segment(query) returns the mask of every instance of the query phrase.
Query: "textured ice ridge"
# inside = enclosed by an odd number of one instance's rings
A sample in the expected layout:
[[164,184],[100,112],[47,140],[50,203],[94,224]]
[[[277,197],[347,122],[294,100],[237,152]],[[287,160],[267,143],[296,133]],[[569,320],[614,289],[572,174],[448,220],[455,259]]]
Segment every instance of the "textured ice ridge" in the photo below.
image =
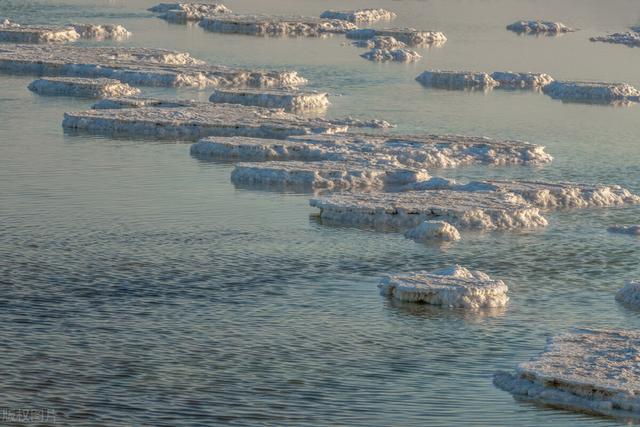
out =
[[440,45],[447,41],[445,36],[442,32],[432,31],[423,31],[412,28],[391,28],[389,29],[354,29],[346,32],[346,37],[350,39],[371,39],[378,36],[385,37],[392,37],[399,41],[411,46],[428,45]]
[[434,240],[449,241],[456,241],[461,239],[459,231],[453,226],[445,221],[429,220],[421,223],[420,225],[405,232],[405,237],[417,241],[430,241]]
[[164,19],[168,21],[175,22],[200,21],[205,17],[212,15],[225,14],[229,14],[233,12],[223,4],[209,3],[161,3],[149,9],[148,10],[159,14],[159,18]]
[[615,298],[619,302],[635,307],[640,307],[640,282],[631,280],[626,282],[624,286],[616,293]]
[[633,31],[632,32],[614,33],[603,36],[591,37],[589,41],[596,42],[602,42],[616,44],[622,44],[631,47],[640,47],[640,33]]
[[559,99],[563,101],[605,103],[620,101],[629,101],[636,102],[640,100],[640,91],[627,83],[616,83],[585,81],[555,81],[542,88],[543,92],[555,99]]
[[415,272],[404,275],[396,275],[383,278],[378,286],[381,294],[404,302],[423,303],[451,308],[479,309],[493,307],[502,307],[506,305],[509,299],[507,295],[508,287],[502,280],[491,279],[487,274],[456,265],[451,267],[437,270],[431,272],[423,271]]
[[99,78],[95,79],[87,78],[59,77],[46,77],[34,81],[27,87],[32,91],[40,95],[55,96],[68,96],[92,98],[101,98],[123,96],[133,96],[139,94],[140,90],[114,79]]
[[324,12],[320,15],[321,18],[330,19],[336,19],[348,21],[354,23],[371,23],[383,20],[391,20],[397,17],[396,13],[380,8],[365,8],[367,9],[348,10],[344,11],[328,10]]
[[70,24],[62,26],[51,26],[21,25],[5,20],[0,22],[0,41],[18,43],[35,43],[68,42],[75,41],[79,39],[95,39],[99,40],[108,39],[122,39],[130,36],[130,34],[123,26],[110,24],[101,25],[93,24]]
[[637,361],[640,357],[640,333],[635,331],[621,330],[578,329],[569,333],[559,335],[550,339],[544,351],[530,361],[517,365],[515,374],[497,372],[494,377],[494,385],[513,394],[519,398],[566,409],[616,416],[630,416],[637,417],[640,413],[640,365]]
[[385,62],[390,61],[407,63],[408,62],[417,62],[423,57],[416,52],[416,51],[404,48],[385,49],[383,48],[376,48],[364,53],[360,56],[371,61],[378,62]]
[[615,225],[608,228],[608,231],[612,233],[625,234],[635,236],[640,236],[640,224],[638,225],[627,226]]
[[327,93],[320,92],[291,90],[266,90],[244,89],[218,89],[214,91],[209,100],[215,103],[225,103],[238,104],[271,108],[282,108],[288,111],[319,110],[326,109],[329,104]]
[[235,33],[262,36],[306,36],[315,37],[335,33],[344,33],[357,27],[352,22],[336,19],[325,19],[313,17],[289,16],[247,15],[220,15],[206,17],[200,21],[199,25],[206,30],[214,32],[227,33]]
[[418,76],[416,80],[426,87],[430,87],[450,89],[490,89],[499,85],[497,81],[492,78],[489,74],[481,72],[461,71],[427,70]]
[[537,20],[533,20],[531,21],[518,21],[506,26],[507,30],[513,31],[519,33],[525,33],[538,34],[542,33],[551,34],[558,34],[577,31],[576,30],[567,26],[560,22],[543,21]]
[[63,45],[18,45],[4,47],[0,52],[0,69],[10,73],[93,78],[99,77],[112,78],[134,85],[167,87],[250,86],[256,87],[295,86],[307,82],[295,72],[237,69],[220,66],[210,65],[185,53],[161,49],[145,48],[104,47],[92,48]]

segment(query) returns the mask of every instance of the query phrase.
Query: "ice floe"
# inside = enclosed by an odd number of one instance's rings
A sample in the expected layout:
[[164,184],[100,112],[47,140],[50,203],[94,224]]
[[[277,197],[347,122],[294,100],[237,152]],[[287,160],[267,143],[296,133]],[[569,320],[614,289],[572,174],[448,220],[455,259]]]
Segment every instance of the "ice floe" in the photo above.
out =
[[567,26],[560,22],[556,22],[535,20],[529,21],[517,21],[507,26],[507,30],[513,31],[519,33],[542,34],[559,34],[576,31],[577,30]]
[[208,31],[224,33],[234,33],[261,36],[305,36],[316,37],[328,34],[344,33],[357,27],[352,22],[336,19],[325,19],[313,17],[289,16],[247,15],[217,15],[203,18],[198,25]]
[[159,18],[174,22],[198,21],[208,16],[222,14],[229,14],[233,12],[223,4],[209,3],[161,3],[157,5],[148,9],[148,10],[159,14]]
[[631,47],[640,47],[640,33],[635,31],[631,31],[633,32],[614,33],[603,36],[591,37],[589,41],[596,42],[602,42],[616,44],[622,44]]
[[321,18],[330,19],[336,19],[348,21],[354,23],[371,23],[383,20],[391,20],[397,17],[396,13],[380,8],[368,8],[364,9],[350,10],[345,11],[327,10],[320,15]]
[[442,32],[432,31],[423,31],[412,28],[391,28],[389,29],[354,29],[346,32],[346,37],[350,39],[362,39],[360,40],[372,39],[375,37],[392,37],[410,46],[431,45],[440,45],[447,41],[445,36]]
[[459,231],[453,226],[446,221],[428,220],[423,222],[416,227],[408,230],[404,234],[406,238],[412,239],[416,241],[430,241],[434,240],[445,241],[456,241],[461,239]]
[[341,160],[345,158],[344,154],[337,151],[332,153],[323,147],[302,142],[258,138],[240,137],[208,137],[200,140],[192,145],[190,151],[193,156],[203,158],[210,158],[220,160],[258,161],[291,160],[313,161],[326,160]]
[[607,230],[612,233],[632,235],[633,236],[640,236],[640,224],[638,225],[625,226],[619,225],[615,225],[610,227],[609,226]]
[[211,65],[192,57],[187,53],[153,48],[95,47],[82,47],[57,45],[19,45],[3,47],[0,51],[0,70],[11,73],[94,78],[98,77],[113,78],[132,85],[171,87],[201,87],[242,86],[265,87],[285,86],[290,87],[305,83],[304,79],[292,71],[270,71],[241,69]]
[[623,417],[640,415],[640,365],[637,361],[640,357],[640,332],[627,330],[578,329],[569,333],[558,335],[549,340],[544,351],[530,361],[517,365],[515,374],[497,372],[494,377],[495,385],[521,399],[571,410]]
[[226,103],[273,108],[282,108],[288,111],[321,110],[326,109],[329,104],[328,95],[323,92],[277,89],[269,90],[243,89],[218,89],[213,92],[209,99],[213,103]]
[[398,40],[391,36],[376,36],[370,39],[356,40],[352,43],[353,46],[366,48],[373,49],[391,49],[402,48],[407,47],[405,43]]
[[416,51],[404,48],[385,49],[375,48],[360,55],[362,57],[371,61],[378,62],[385,62],[389,61],[400,62],[414,62],[418,61],[423,57],[416,52]]
[[617,101],[627,101],[636,102],[640,100],[640,91],[627,83],[616,83],[585,81],[555,81],[543,87],[542,91],[553,98],[568,102],[603,103],[614,103]]
[[96,39],[98,40],[111,39],[121,40],[130,36],[130,32],[120,25],[114,24],[77,24],[75,23],[62,26],[52,26],[22,25],[5,20],[0,23],[0,41],[18,43],[37,43],[68,42],[75,41],[79,39]]
[[131,36],[131,34],[126,28],[121,25],[113,24],[80,24],[72,23],[71,25],[79,35],[80,38],[102,40],[109,39],[120,40]]
[[395,275],[383,278],[378,286],[382,295],[405,302],[422,303],[452,308],[478,309],[488,307],[501,307],[506,305],[509,299],[507,295],[508,287],[502,280],[491,279],[487,274],[456,265],[455,266],[430,272],[420,271],[402,275]]
[[542,73],[518,72],[507,71],[505,72],[493,72],[490,77],[499,83],[500,88],[514,89],[518,88],[529,89],[535,89],[543,87],[554,81],[554,80],[550,75]]
[[133,96],[139,94],[140,90],[118,80],[102,78],[96,78],[56,77],[45,77],[32,82],[28,87],[28,89],[40,95],[51,96],[69,96],[91,98],[101,98],[123,96]]
[[640,282],[631,280],[626,282],[624,286],[616,293],[615,298],[619,302],[635,307],[640,308]]
[[418,76],[416,80],[424,86],[429,87],[460,90],[465,89],[480,89],[485,90],[490,89],[499,85],[499,83],[486,73],[481,72],[459,71],[427,70]]

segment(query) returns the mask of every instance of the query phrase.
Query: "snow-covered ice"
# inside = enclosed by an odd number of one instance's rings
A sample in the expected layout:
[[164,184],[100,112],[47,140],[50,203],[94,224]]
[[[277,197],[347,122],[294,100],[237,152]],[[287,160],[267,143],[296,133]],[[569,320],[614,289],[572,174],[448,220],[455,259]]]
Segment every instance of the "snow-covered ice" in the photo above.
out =
[[627,83],[617,83],[584,81],[555,81],[541,88],[543,92],[555,99],[572,102],[603,103],[609,103],[619,101],[629,101],[636,102],[640,100],[640,91]]
[[410,46],[430,45],[437,46],[443,44],[447,40],[445,36],[442,32],[434,31],[424,31],[411,28],[401,28],[379,29],[354,29],[346,32],[346,37],[350,39],[371,39],[375,37],[392,37]]
[[272,108],[282,108],[288,111],[321,110],[326,109],[329,104],[328,95],[324,92],[277,89],[267,90],[245,89],[218,89],[213,92],[209,99],[213,103],[226,103],[265,107]]
[[371,61],[378,62],[385,62],[390,61],[407,63],[408,62],[415,62],[420,60],[423,57],[415,51],[405,48],[383,49],[375,48],[360,55],[362,57]]
[[540,88],[549,84],[555,80],[550,75],[542,73],[518,72],[507,71],[505,72],[494,72],[491,74],[491,78],[498,82],[500,88],[515,89],[515,88],[532,89]]
[[260,36],[305,36],[316,37],[328,34],[341,33],[357,28],[352,22],[336,19],[326,19],[314,17],[288,16],[248,15],[217,15],[203,18],[199,24],[203,29],[214,32],[246,34]]
[[161,3],[148,9],[148,10],[159,14],[159,18],[174,22],[198,21],[208,16],[222,14],[229,14],[233,12],[223,4],[209,3],[189,3]]
[[383,20],[391,20],[397,17],[395,13],[385,9],[379,8],[365,8],[367,9],[347,10],[343,11],[327,10],[320,15],[321,18],[330,19],[338,19],[347,21],[358,24],[359,23],[371,23]]
[[626,226],[618,225],[610,226],[607,230],[612,233],[632,235],[633,236],[640,236],[640,224],[636,225]]
[[635,31],[630,32],[614,33],[603,36],[590,37],[590,41],[595,42],[602,42],[616,44],[620,44],[625,45],[631,47],[640,47],[640,33]]
[[540,33],[549,34],[558,34],[577,31],[576,30],[567,26],[560,22],[556,22],[535,20],[529,21],[517,21],[507,26],[507,30],[513,31],[519,33],[542,34]]
[[577,329],[571,332],[559,335],[549,339],[545,350],[528,362],[520,363],[516,368],[515,374],[497,372],[494,377],[494,385],[522,399],[565,409],[623,417],[640,415],[640,338],[640,332],[628,330]]
[[405,43],[398,40],[391,36],[376,36],[370,39],[356,40],[351,43],[353,46],[366,48],[373,49],[391,49],[402,48],[407,47]]
[[461,239],[459,231],[453,226],[446,221],[430,220],[423,222],[416,227],[408,230],[405,233],[405,237],[411,239],[418,241],[430,241],[434,240],[447,241],[456,241]]
[[53,77],[45,77],[32,82],[28,87],[28,89],[40,95],[53,96],[67,96],[91,98],[100,98],[124,96],[133,96],[139,94],[140,90],[118,80],[101,78]]
[[616,293],[615,298],[619,302],[635,307],[640,308],[640,282],[631,280],[626,282],[624,286]]
[[405,302],[423,303],[451,308],[480,309],[487,307],[501,307],[506,305],[509,299],[507,295],[508,287],[502,280],[492,279],[485,273],[468,269],[458,265],[430,272],[420,271],[402,275],[393,275],[382,279],[378,285],[381,295]]
[[187,53],[153,48],[97,47],[82,47],[54,44],[56,45],[26,45],[4,46],[0,52],[0,70],[15,74],[29,74],[94,78],[98,77],[113,78],[132,85],[171,87],[215,87],[242,86],[265,87],[285,86],[290,87],[307,82],[294,71],[271,71],[240,69],[208,64],[201,60],[192,57]]
[[459,71],[427,70],[418,76],[416,80],[424,86],[429,87],[463,90],[464,89],[480,89],[485,90],[490,89],[499,85],[499,83],[486,73],[481,72]]

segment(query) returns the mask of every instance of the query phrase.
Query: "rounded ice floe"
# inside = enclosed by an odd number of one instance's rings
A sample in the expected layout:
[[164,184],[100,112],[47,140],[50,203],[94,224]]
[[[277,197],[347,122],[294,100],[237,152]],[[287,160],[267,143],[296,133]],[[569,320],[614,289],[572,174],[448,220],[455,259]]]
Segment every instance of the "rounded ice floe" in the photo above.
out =
[[627,281],[624,286],[615,294],[615,299],[620,302],[632,306],[640,308],[640,281]]
[[288,111],[321,110],[326,109],[329,104],[327,93],[311,91],[283,90],[227,89],[216,89],[209,98],[210,102],[217,103],[223,103],[238,104],[271,108],[282,108]]
[[381,49],[375,48],[361,55],[360,56],[371,61],[380,62],[394,61],[395,62],[414,62],[418,61],[423,57],[416,52],[416,51],[404,48],[388,49]]
[[124,96],[131,96],[139,94],[140,90],[118,80],[101,78],[53,77],[46,77],[33,81],[28,87],[30,90],[40,95],[49,96],[66,96],[90,98],[100,98]]
[[321,18],[330,19],[337,19],[344,20],[355,23],[371,23],[383,20],[393,20],[397,15],[393,12],[380,8],[368,8],[366,9],[361,9],[344,11],[328,10],[324,12],[320,15]]
[[640,416],[640,375],[638,361],[640,353],[640,332],[627,330],[576,329],[578,330],[551,338],[543,352],[530,361],[517,365],[515,374],[504,372],[497,372],[494,377],[494,385],[513,394],[519,398],[555,407],[624,418],[631,416],[636,417]]
[[475,271],[456,265],[455,266],[430,272],[423,271],[383,278],[378,286],[382,295],[405,302],[423,303],[453,308],[475,309],[505,306],[509,299],[507,295],[508,288],[503,281],[491,279],[488,275],[479,271]]
[[262,36],[305,36],[318,37],[326,34],[343,33],[358,27],[348,21],[333,19],[325,19],[312,17],[290,16],[244,15],[217,15],[203,18],[198,25],[208,31],[224,33],[235,33]]
[[78,33],[80,38],[102,40],[107,39],[122,40],[132,35],[126,28],[121,25],[113,24],[77,24],[73,23],[68,25],[71,27]]
[[555,80],[550,75],[542,73],[531,73],[527,72],[525,73],[506,71],[508,72],[492,72],[491,77],[499,83],[500,88],[516,89],[514,88],[533,89],[540,88],[549,84]]
[[209,3],[161,3],[147,10],[158,13],[160,18],[168,21],[175,22],[198,21],[207,16],[222,14],[229,14],[233,12],[223,4]]
[[405,43],[398,40],[391,36],[376,36],[370,39],[358,40],[351,42],[353,46],[366,48],[373,49],[391,49],[402,48],[407,47]]
[[631,47],[640,47],[640,33],[636,31],[631,31],[633,32],[614,33],[603,36],[591,37],[589,41],[596,42],[601,42],[615,44],[620,44],[625,45]]
[[507,30],[513,31],[519,33],[525,33],[538,34],[542,33],[551,34],[558,34],[577,31],[576,30],[567,26],[560,22],[543,21],[537,20],[533,20],[531,21],[517,21],[507,26]]
[[392,37],[399,41],[411,46],[428,45],[436,46],[444,44],[447,40],[445,36],[442,32],[432,31],[423,31],[412,28],[368,29],[354,29],[346,32],[346,37],[350,39],[371,39],[378,36],[385,37]]
[[461,239],[459,231],[452,225],[444,221],[431,220],[429,221],[425,221],[418,226],[405,232],[405,237],[411,239],[418,241],[429,241],[433,240],[450,241],[456,241]]
[[463,90],[464,89],[480,89],[484,90],[492,88],[500,84],[486,73],[478,72],[460,71],[426,70],[415,79],[424,86],[429,87]]
[[608,228],[608,231],[612,233],[625,234],[635,236],[640,236],[640,225],[624,226],[619,225],[615,225]]

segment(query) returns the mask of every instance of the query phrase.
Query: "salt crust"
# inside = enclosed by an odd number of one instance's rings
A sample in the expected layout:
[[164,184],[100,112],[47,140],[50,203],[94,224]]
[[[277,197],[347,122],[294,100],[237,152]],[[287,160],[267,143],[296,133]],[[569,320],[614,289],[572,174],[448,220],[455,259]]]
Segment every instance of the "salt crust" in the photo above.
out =
[[262,90],[248,89],[216,89],[208,100],[215,103],[228,103],[271,108],[282,108],[288,111],[323,110],[329,106],[328,94],[323,92],[291,90],[283,89]]

